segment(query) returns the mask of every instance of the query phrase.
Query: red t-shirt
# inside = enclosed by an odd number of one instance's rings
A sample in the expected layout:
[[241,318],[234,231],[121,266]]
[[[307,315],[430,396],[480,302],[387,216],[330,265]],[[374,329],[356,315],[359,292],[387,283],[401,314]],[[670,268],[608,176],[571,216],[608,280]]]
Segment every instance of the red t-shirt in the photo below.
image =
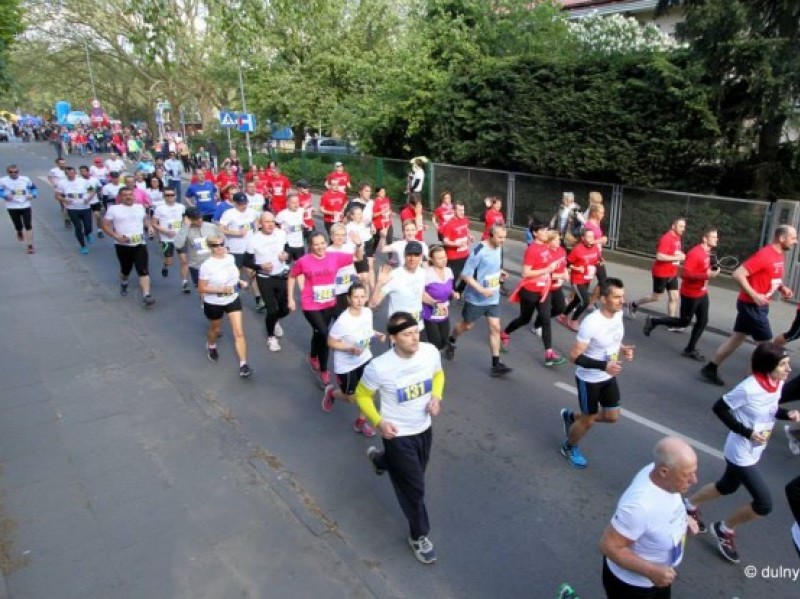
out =
[[690,298],[700,298],[706,295],[708,286],[710,263],[710,255],[700,243],[691,249],[686,255],[686,259],[682,269],[682,279],[680,289],[680,294]]
[[[401,209],[400,216],[401,223],[405,223],[407,221],[412,221],[417,222],[416,217],[417,219],[416,212],[414,208],[415,207],[408,205],[408,204]],[[415,238],[419,241],[423,241],[424,230],[420,229],[417,232],[417,233]]]
[[391,201],[389,198],[384,196],[385,197],[375,197],[373,205],[373,226],[379,231],[386,229],[392,224],[392,214]]
[[310,192],[298,192],[298,199],[300,208],[303,210],[303,216],[304,225],[310,229],[314,229],[313,209],[314,209],[312,197]]
[[501,225],[505,225],[505,219],[503,213],[490,207],[485,213],[484,218],[484,231],[482,235],[482,240],[487,239],[490,235],[490,231],[491,227],[497,224]]
[[350,183],[350,175],[346,172],[337,173],[339,172],[334,171],[327,175],[325,181],[326,185],[344,186],[347,187]]
[[287,196],[291,184],[289,179],[285,175],[279,174],[272,177],[268,186],[268,191],[271,197],[272,214],[277,214],[281,211],[286,208],[287,202]]
[[324,214],[323,217],[324,222],[331,223],[342,222],[342,213],[347,202],[347,198],[346,193],[332,190],[329,190],[322,194],[320,201],[320,208],[326,210],[335,212],[335,215]]
[[[681,250],[681,236],[677,235],[674,231],[670,230],[660,237],[656,252],[667,255],[673,255]],[[653,264],[652,269],[652,275],[661,278],[671,278],[676,276],[678,272],[678,265],[672,262],[656,260]]]
[[[534,270],[540,270],[545,268],[554,261],[549,245],[534,241],[526,248],[523,259],[523,266],[527,266]],[[523,279],[520,283],[521,288],[534,292],[542,293],[550,288],[551,280],[550,274],[543,274],[533,278],[528,277]]]
[[470,235],[469,224],[469,219],[453,217],[447,223],[441,230],[441,232],[444,238],[455,242],[463,239],[463,245],[459,247],[444,246],[448,260],[456,260],[468,258],[470,250],[469,235]]
[[437,222],[437,230],[441,233],[448,221],[454,217],[455,212],[452,204],[445,204],[443,203],[433,211]]
[[231,184],[235,184],[238,183],[236,176],[232,174],[229,176],[226,172],[222,171],[217,175],[215,183],[217,187],[220,191],[220,196],[224,199],[229,197],[227,186]]
[[[551,248],[550,251],[554,262],[558,264],[552,275],[562,275],[566,272],[567,264],[567,255],[565,249],[559,245],[557,248]],[[551,290],[557,289],[563,286],[565,279],[553,276],[551,283]]]
[[570,280],[573,285],[587,285],[592,281],[596,273],[596,268],[600,258],[600,253],[596,245],[589,247],[582,243],[579,243],[574,246],[569,255],[568,260],[571,265],[578,267],[582,267],[583,271],[570,270]]
[[[758,293],[770,296],[781,286],[784,272],[784,254],[776,249],[771,245],[763,247],[745,261],[742,265],[748,272],[747,280],[753,289]],[[739,292],[738,299],[751,304],[755,303],[750,296],[743,291]]]

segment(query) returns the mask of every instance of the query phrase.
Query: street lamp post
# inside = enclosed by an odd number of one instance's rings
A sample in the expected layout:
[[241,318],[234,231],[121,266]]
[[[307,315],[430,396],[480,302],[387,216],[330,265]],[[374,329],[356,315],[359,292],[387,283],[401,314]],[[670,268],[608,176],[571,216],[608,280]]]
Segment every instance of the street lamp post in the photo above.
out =
[[[238,69],[239,80],[242,104],[242,109],[244,114],[247,114],[247,110],[245,96],[242,70],[241,66],[241,62],[239,62]],[[245,131],[246,143],[249,164],[252,165],[253,162],[251,144],[249,130]]]

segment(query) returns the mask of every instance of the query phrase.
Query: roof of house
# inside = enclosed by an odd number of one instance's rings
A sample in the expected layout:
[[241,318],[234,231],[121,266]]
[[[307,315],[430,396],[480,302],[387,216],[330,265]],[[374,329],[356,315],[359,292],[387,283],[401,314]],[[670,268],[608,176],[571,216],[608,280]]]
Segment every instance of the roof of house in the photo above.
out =
[[633,13],[652,10],[657,6],[659,0],[560,0],[563,7],[570,12],[572,16],[584,16],[592,13],[602,15],[623,12]]

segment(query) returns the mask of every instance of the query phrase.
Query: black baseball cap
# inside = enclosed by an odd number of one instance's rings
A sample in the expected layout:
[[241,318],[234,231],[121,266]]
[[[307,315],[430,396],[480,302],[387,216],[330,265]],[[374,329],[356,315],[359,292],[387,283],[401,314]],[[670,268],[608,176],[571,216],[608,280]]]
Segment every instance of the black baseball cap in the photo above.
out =
[[235,203],[248,203],[248,200],[246,194],[242,192],[238,192],[234,194],[232,198]]
[[411,241],[406,244],[404,251],[404,255],[423,255],[423,246],[417,241]]
[[185,212],[186,217],[190,219],[194,219],[202,217],[201,213],[198,208],[194,207],[188,207]]

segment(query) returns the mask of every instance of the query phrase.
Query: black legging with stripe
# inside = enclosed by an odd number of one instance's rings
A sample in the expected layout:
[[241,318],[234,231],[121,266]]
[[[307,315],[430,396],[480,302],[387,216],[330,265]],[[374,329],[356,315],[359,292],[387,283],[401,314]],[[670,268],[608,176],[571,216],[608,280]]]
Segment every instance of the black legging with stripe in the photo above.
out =
[[329,350],[327,342],[330,325],[334,318],[335,308],[331,307],[320,310],[313,311],[303,310],[303,314],[311,326],[313,332],[311,342],[310,356],[318,360],[321,372],[328,372],[328,362]]
[[552,338],[550,312],[551,307],[549,293],[543,302],[541,299],[541,294],[525,289],[519,291],[520,305],[520,312],[518,317],[510,322],[506,327],[504,333],[509,334],[531,322],[535,310],[537,310],[541,318],[542,338],[545,349],[548,350],[552,348]]

